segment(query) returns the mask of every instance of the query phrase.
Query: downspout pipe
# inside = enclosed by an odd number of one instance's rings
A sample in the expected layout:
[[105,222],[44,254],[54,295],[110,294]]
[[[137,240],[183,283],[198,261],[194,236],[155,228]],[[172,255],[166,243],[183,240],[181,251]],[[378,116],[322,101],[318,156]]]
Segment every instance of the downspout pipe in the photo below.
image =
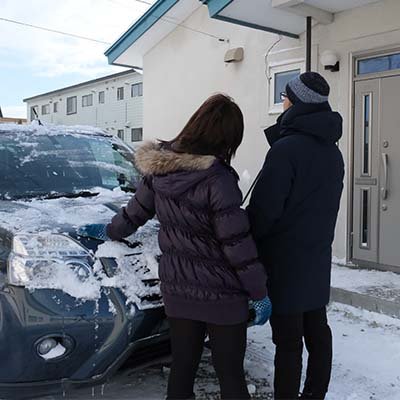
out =
[[306,19],[306,72],[310,72],[311,71],[311,67],[312,47],[312,18],[313,17],[309,16]]

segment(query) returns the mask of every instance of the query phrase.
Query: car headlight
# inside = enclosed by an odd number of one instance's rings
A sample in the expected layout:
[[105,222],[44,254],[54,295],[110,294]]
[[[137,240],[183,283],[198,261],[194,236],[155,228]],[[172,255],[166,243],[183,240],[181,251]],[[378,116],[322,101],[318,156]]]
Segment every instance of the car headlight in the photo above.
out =
[[80,279],[86,279],[91,273],[91,266],[93,263],[92,255],[82,246],[70,237],[59,234],[18,234],[13,237],[12,246],[12,251],[8,260],[8,282],[13,285],[18,286],[24,286],[33,279],[36,275],[45,275],[47,270],[51,267],[55,266],[60,267],[65,266],[74,270]]

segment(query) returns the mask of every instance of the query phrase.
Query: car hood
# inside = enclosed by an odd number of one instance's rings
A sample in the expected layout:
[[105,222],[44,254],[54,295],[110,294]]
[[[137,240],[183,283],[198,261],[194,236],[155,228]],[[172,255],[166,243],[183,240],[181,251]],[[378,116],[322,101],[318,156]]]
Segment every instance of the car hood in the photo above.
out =
[[14,233],[36,233],[40,232],[59,233],[70,233],[80,226],[87,224],[98,223],[109,223],[117,209],[128,202],[131,195],[119,190],[92,189],[99,195],[92,197],[77,198],[39,199],[35,199],[27,201],[0,201],[0,227]]
[[[30,284],[29,289],[45,288],[61,289],[75,297],[94,298],[99,292],[101,286],[105,286],[121,288],[132,303],[137,303],[139,297],[159,293],[159,289],[153,286],[153,281],[158,280],[158,256],[160,252],[157,239],[158,225],[157,221],[151,221],[133,235],[127,239],[129,243],[138,243],[136,247],[117,242],[103,242],[80,237],[75,233],[78,227],[86,224],[99,223],[108,223],[115,214],[118,209],[130,199],[131,195],[118,190],[113,191],[101,189],[95,190],[100,194],[94,197],[69,199],[65,198],[46,200],[37,199],[30,201],[0,201],[0,251],[0,262],[5,268],[6,257],[10,250],[10,240],[4,240],[5,235],[9,237],[16,234],[61,234],[68,235],[81,243],[94,257],[94,264],[93,269],[95,273],[92,280],[87,281],[77,293],[76,291],[77,283],[73,280],[68,283],[65,278],[65,270],[56,269],[54,279],[38,279]],[[151,288],[146,284],[141,282],[150,282]],[[89,291],[94,296],[88,296]]]

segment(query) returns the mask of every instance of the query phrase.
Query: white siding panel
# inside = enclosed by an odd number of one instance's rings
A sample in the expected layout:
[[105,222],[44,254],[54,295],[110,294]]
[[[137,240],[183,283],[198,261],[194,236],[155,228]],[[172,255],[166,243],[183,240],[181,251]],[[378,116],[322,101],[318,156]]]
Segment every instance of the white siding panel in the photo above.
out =
[[[131,85],[143,81],[141,74],[135,72],[111,79],[107,79],[72,89],[61,90],[55,95],[32,100],[27,103],[29,115],[31,106],[39,105],[39,117],[43,123],[49,123],[63,125],[87,125],[101,128],[115,135],[119,129],[125,129],[125,141],[130,143],[131,139],[130,132],[131,128],[136,128],[143,127],[143,97],[131,98]],[[67,115],[66,110],[67,97],[77,96],[77,114]],[[82,96],[93,94],[93,106],[82,107]],[[124,99],[120,101],[117,100],[117,87],[124,87]],[[46,115],[41,115],[41,106],[50,103],[50,114]],[[99,92],[105,91],[105,104],[99,103]],[[58,102],[58,113],[53,112],[53,102]]]

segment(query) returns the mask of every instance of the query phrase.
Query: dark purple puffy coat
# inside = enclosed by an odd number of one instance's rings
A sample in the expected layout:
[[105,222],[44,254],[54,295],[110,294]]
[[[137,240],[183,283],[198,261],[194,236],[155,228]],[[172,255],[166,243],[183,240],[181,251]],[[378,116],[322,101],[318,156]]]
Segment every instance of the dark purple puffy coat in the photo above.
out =
[[259,261],[256,248],[250,233],[250,226],[246,211],[241,208],[242,196],[238,186],[238,178],[233,169],[214,157],[173,152],[163,145],[149,142],[136,151],[136,166],[145,176],[135,195],[130,201],[113,219],[107,228],[108,235],[115,241],[132,234],[156,214],[160,222],[159,242],[162,253],[159,269],[159,273],[166,314],[171,317],[198,320],[221,325],[237,324],[246,321],[248,317],[248,299],[259,300],[266,296],[266,275],[264,267]]

